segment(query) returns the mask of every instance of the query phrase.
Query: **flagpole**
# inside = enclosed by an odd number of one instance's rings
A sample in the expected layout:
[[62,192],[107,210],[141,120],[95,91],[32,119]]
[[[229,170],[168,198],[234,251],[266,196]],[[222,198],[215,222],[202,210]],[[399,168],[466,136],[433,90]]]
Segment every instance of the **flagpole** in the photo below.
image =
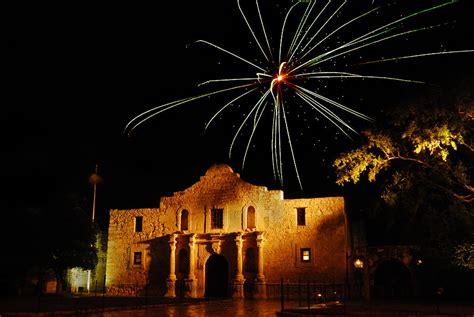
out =
[[[95,221],[95,217],[96,197],[96,193],[98,178],[98,164],[96,164],[95,167],[95,171],[93,181],[93,196],[92,215],[92,223],[96,222]],[[90,284],[91,274],[91,270],[88,270],[87,273],[87,288],[88,294],[90,291]]]
[[[92,215],[92,220],[93,224],[95,220],[95,216],[96,198],[96,193],[97,183],[97,179],[93,182],[93,198]],[[96,177],[98,177],[98,164],[96,164],[95,169],[95,173]]]

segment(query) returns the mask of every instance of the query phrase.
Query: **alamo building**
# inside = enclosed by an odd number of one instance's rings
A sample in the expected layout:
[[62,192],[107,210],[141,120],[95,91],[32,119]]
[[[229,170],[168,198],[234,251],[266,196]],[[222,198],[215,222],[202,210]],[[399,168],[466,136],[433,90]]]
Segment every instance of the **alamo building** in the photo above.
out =
[[245,181],[227,165],[214,165],[194,185],[169,197],[161,197],[159,208],[150,208],[121,210],[111,209],[107,247],[106,282],[107,293],[117,295],[130,295],[148,293],[168,297],[184,296],[191,297],[223,296],[263,298],[275,296],[271,286],[277,285],[281,278],[292,281],[307,280],[330,284],[343,284],[346,272],[347,228],[343,197],[285,199],[282,190],[269,190],[265,187],[251,184]]

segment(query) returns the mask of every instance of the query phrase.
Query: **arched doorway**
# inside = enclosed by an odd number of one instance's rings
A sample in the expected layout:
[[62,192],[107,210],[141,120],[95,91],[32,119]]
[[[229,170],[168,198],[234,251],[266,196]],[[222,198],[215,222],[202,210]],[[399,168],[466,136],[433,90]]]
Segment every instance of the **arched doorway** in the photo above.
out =
[[205,297],[228,297],[228,264],[224,256],[215,254],[210,256],[206,263],[205,274]]
[[253,298],[255,285],[254,283],[256,276],[257,268],[255,252],[255,248],[250,247],[245,250],[245,253],[243,265],[245,281],[244,286],[244,292],[245,298]]
[[189,260],[188,253],[186,249],[182,249],[179,251],[178,258],[178,272],[180,276],[180,278],[187,278],[187,277],[189,273]]
[[375,299],[401,299],[410,298],[413,294],[412,280],[410,272],[407,267],[398,261],[394,260],[389,260],[378,265],[378,266],[375,272],[373,294]]

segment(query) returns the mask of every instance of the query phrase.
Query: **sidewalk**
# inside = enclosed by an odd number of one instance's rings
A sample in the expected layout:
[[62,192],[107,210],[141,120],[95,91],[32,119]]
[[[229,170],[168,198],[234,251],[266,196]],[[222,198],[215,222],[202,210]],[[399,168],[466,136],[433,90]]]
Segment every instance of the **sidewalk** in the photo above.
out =
[[398,317],[405,316],[464,316],[474,317],[474,302],[443,302],[438,305],[434,302],[413,301],[407,302],[379,302],[375,303],[355,302],[348,303],[344,314],[344,309],[340,306],[334,311],[326,309],[318,309],[316,305],[309,310],[305,307],[296,308],[298,303],[286,302],[285,313],[277,313],[280,309],[280,300],[242,300],[220,299],[215,300],[180,298],[170,299],[159,297],[138,297],[96,296],[83,295],[75,296],[10,297],[0,297],[0,316],[74,316],[78,315],[87,316],[112,316],[116,317],[125,316],[182,316],[309,316],[355,316],[359,317],[370,316]]
[[354,302],[348,303],[346,307],[342,304],[325,305],[323,304],[312,305],[308,310],[308,307],[297,307],[299,303],[293,302],[288,303],[283,312],[278,311],[277,316],[293,317],[304,316],[319,316],[323,315],[340,316],[383,316],[387,317],[398,316],[453,316],[463,316],[474,317],[474,303],[470,302],[444,302],[438,303],[434,302],[412,301],[386,301],[382,302]]
[[89,312],[106,311],[129,309],[137,309],[148,306],[151,307],[159,305],[175,305],[197,303],[205,301],[207,299],[178,298],[148,297],[135,297],[137,296],[127,297],[118,296],[70,295],[61,296],[55,295],[44,295],[39,297],[33,296],[0,297],[0,316],[31,315],[36,315],[41,316],[41,313],[48,313],[53,312],[59,314],[80,314]]

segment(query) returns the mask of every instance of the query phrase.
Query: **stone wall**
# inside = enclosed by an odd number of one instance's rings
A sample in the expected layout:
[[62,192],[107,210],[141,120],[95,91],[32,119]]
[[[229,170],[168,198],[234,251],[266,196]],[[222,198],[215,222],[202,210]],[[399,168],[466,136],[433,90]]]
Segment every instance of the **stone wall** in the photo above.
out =
[[[150,209],[110,210],[110,218],[108,236],[107,254],[106,285],[109,293],[121,295],[130,295],[136,293],[137,289],[141,289],[147,282],[150,259],[150,240],[164,235],[165,231],[163,223],[163,214],[159,209],[148,208]],[[143,217],[143,221],[142,232],[135,232],[135,216]],[[134,252],[142,252],[142,265],[133,265],[133,256]]]
[[[314,280],[320,283],[342,283],[345,275],[345,241],[344,202],[342,197],[330,197],[328,198],[294,199],[284,200],[283,209],[272,218],[271,225],[266,231],[265,256],[265,269],[268,282],[278,282],[280,277],[295,282],[299,280]],[[298,226],[296,208],[305,208],[306,222],[305,226]],[[301,263],[301,248],[309,248],[311,252],[311,261],[307,263]]]
[[[162,197],[159,208],[166,211],[165,226],[169,233],[180,230],[179,219],[183,208],[189,212],[189,232],[207,233],[211,232],[215,233],[236,232],[246,230],[246,211],[249,206],[255,207],[257,216],[256,223],[260,230],[268,229],[265,223],[265,217],[270,217],[272,209],[282,207],[275,207],[283,200],[283,192],[278,190],[268,191],[266,187],[253,185],[244,181],[226,165],[218,165],[209,169],[200,181],[183,191],[175,193],[172,197]],[[211,212],[212,208],[224,208],[224,227],[220,229],[211,229]]]

